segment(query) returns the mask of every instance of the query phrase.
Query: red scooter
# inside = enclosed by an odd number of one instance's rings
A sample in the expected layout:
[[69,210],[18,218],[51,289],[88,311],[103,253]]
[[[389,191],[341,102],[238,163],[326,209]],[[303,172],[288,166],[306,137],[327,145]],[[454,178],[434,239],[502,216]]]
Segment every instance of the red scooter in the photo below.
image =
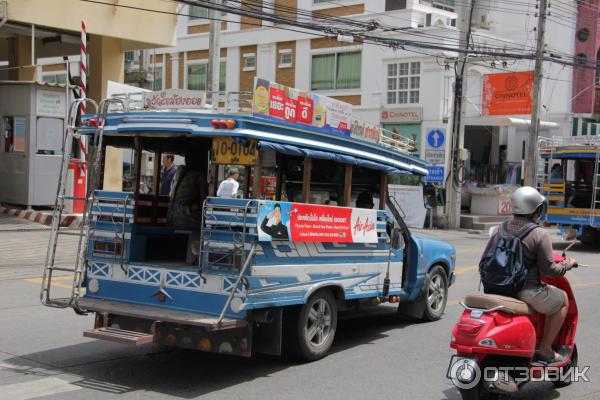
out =
[[[569,310],[562,327],[554,342],[553,347],[561,356],[562,361],[551,364],[535,360],[536,344],[541,342],[544,328],[545,316],[534,311],[525,303],[515,298],[478,293],[467,296],[462,304],[465,309],[453,330],[450,346],[458,352],[452,357],[447,374],[459,390],[463,400],[490,400],[517,392],[525,383],[534,380],[551,380],[555,387],[562,387],[570,384],[573,377],[573,367],[577,366],[577,348],[575,342],[575,337],[578,320],[578,311],[571,287],[565,275],[558,277],[543,277],[543,281],[566,291],[569,301]],[[563,261],[566,256],[565,252],[561,254],[555,252],[554,257],[556,262]]]

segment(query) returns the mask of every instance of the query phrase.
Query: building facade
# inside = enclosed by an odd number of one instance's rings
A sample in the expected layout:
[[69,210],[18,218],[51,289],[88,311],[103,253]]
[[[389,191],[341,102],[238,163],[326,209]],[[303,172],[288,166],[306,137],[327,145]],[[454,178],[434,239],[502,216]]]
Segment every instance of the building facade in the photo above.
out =
[[[415,46],[395,49],[311,33],[237,15],[222,15],[220,43],[221,51],[220,88],[229,91],[252,91],[255,76],[296,88],[317,92],[352,104],[354,117],[373,124],[378,124],[417,141],[418,155],[447,167],[452,112],[455,52],[430,50]],[[489,104],[490,89],[505,91],[504,98],[518,96],[531,83],[534,61],[500,56],[501,51],[533,54],[535,47],[537,18],[535,0],[522,1],[517,5],[487,0],[479,0],[473,11],[472,47],[496,49],[499,56],[470,58],[466,70],[467,90],[465,102],[465,147],[470,150],[469,179],[474,182],[501,183],[514,182],[509,173],[520,166],[526,148],[530,123],[530,109],[496,107],[493,98],[491,109]],[[455,1],[394,0],[275,0],[262,3],[263,12],[278,12],[278,7],[292,7],[316,13],[367,21],[376,20],[395,29],[384,34],[394,38],[455,47],[458,41]],[[177,46],[154,49],[149,55],[149,65],[156,71],[154,88],[206,89],[209,39],[208,11],[199,7],[184,6],[180,11],[177,27]],[[571,66],[546,61],[542,89],[541,135],[571,135],[574,109],[573,97],[575,72]],[[566,60],[576,54],[575,36],[578,10],[571,12],[557,10],[547,23],[547,51],[559,54]],[[507,88],[495,88],[490,82],[507,83]],[[434,144],[430,137],[434,131],[439,133]],[[513,76],[491,75],[517,73]],[[530,100],[531,90],[524,95]]]

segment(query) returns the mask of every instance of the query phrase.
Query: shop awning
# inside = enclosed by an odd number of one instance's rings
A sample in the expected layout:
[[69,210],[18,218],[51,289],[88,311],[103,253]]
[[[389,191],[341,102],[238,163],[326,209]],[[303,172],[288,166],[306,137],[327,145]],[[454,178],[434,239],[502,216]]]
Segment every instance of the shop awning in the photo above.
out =
[[384,171],[388,173],[406,175],[410,175],[410,172],[388,165],[347,155],[331,152],[303,148],[296,146],[265,141],[259,141],[257,147],[260,151],[273,150],[283,154],[308,158],[331,160],[343,163],[360,166],[371,169]]
[[[525,127],[529,128],[531,125],[531,120],[523,118],[502,116],[498,117],[479,117],[467,118],[464,125],[485,126],[510,126]],[[547,121],[540,121],[540,129],[558,129],[561,127],[558,123]]]

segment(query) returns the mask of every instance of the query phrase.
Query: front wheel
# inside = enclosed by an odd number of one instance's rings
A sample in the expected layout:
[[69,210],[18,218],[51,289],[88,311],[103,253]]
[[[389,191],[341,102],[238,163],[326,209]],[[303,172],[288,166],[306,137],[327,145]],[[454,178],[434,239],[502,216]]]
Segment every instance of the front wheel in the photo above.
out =
[[287,350],[295,356],[306,361],[313,361],[325,357],[329,351],[333,342],[337,326],[337,305],[334,296],[330,290],[319,290],[310,297],[305,305],[297,312],[292,311],[287,315],[286,322],[286,338]]
[[427,321],[435,321],[440,319],[445,311],[448,293],[448,278],[446,272],[443,267],[438,265],[431,268],[425,279],[425,295],[424,299],[425,303],[423,319]]

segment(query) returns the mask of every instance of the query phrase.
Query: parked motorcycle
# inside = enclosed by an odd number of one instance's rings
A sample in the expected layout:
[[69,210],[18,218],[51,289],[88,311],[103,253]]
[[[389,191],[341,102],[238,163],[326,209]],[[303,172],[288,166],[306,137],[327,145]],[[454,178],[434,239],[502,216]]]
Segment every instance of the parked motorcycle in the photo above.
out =
[[[536,312],[524,302],[514,298],[480,293],[468,295],[461,304],[465,309],[453,330],[450,346],[458,352],[452,356],[447,374],[460,391],[463,400],[493,400],[500,396],[515,393],[527,382],[545,377],[557,387],[567,386],[571,383],[573,375],[567,372],[577,365],[578,358],[575,337],[578,320],[578,308],[570,285],[566,276],[552,277],[544,277],[542,281],[565,291],[569,300],[568,312],[562,327],[553,344],[555,351],[560,354],[562,361],[550,364],[535,359],[536,345],[540,343],[544,329],[545,315]],[[555,252],[554,257],[556,263],[564,260],[569,246],[562,254]]]

